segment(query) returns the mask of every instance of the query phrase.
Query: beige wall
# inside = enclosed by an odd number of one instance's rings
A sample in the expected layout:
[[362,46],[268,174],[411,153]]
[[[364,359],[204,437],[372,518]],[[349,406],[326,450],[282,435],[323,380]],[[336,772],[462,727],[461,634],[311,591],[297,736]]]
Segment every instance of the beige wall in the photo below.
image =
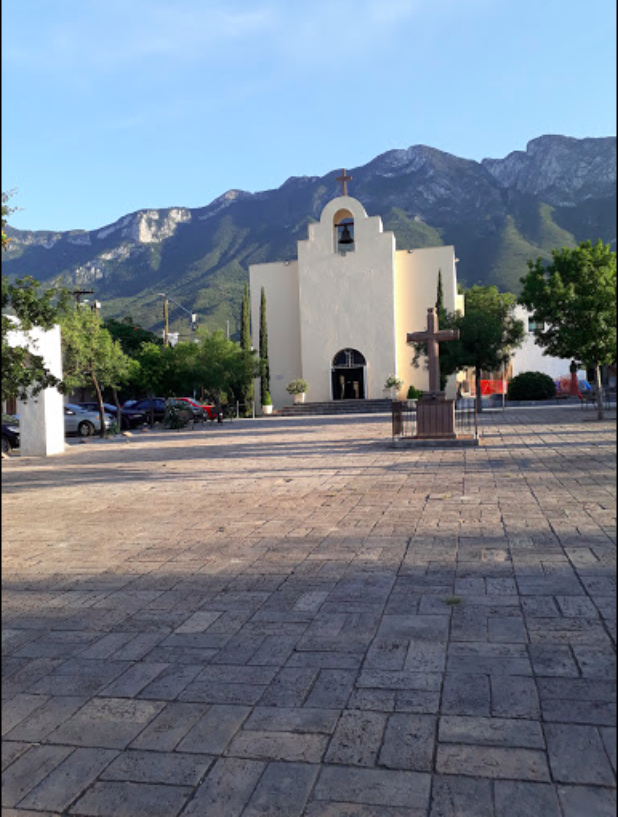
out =
[[[395,241],[393,233],[384,231],[380,217],[369,217],[360,203],[351,197],[340,197],[328,203],[322,213],[320,222],[309,226],[309,239],[298,243],[302,357],[303,376],[309,383],[308,399],[314,401],[331,400],[331,371],[333,358],[340,351],[347,348],[357,349],[365,358],[367,363],[366,397],[381,398],[385,379],[396,370],[394,319],[395,315],[394,292],[394,265]],[[333,224],[347,213],[354,218],[355,250],[343,256],[336,249],[336,232]]]
[[[462,299],[457,292],[455,257],[454,247],[450,245],[442,247],[397,251],[395,257],[396,324],[397,330],[397,375],[405,382],[400,394],[405,397],[410,384],[422,390],[428,389],[428,374],[424,359],[419,361],[419,368],[414,368],[411,364],[414,349],[406,344],[407,333],[425,330],[427,326],[427,309],[435,306],[437,294],[438,275],[441,270],[442,276],[445,309],[452,312],[463,308]],[[456,378],[452,376],[447,385],[447,394],[454,397],[456,386]]]
[[[270,371],[271,375],[271,395],[275,409],[292,403],[292,397],[284,390],[288,383],[302,376],[299,329],[300,325],[298,285],[298,261],[291,261],[287,263],[273,263],[250,266],[250,282],[252,341],[255,350],[259,349],[260,304],[262,286],[265,290]],[[259,411],[259,387],[256,391],[256,402]]]

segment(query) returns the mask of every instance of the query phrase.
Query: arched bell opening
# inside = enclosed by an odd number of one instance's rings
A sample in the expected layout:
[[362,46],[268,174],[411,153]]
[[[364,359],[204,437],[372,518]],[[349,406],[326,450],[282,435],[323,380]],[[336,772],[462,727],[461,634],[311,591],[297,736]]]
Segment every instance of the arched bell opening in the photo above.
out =
[[342,209],[336,213],[333,220],[334,238],[334,246],[335,252],[344,253],[354,251],[355,247],[354,218],[352,213],[346,209]]
[[365,358],[359,351],[352,349],[344,349],[336,354],[332,362],[332,400],[366,399],[367,366]]

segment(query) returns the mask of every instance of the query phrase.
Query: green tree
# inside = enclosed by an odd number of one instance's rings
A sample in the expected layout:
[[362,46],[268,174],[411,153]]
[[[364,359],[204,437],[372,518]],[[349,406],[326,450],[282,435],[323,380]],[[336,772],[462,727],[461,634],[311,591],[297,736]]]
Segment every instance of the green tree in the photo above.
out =
[[78,304],[67,310],[61,318],[61,325],[63,356],[63,390],[68,391],[87,386],[93,386],[98,403],[102,438],[106,434],[102,390],[107,386],[115,390],[133,374],[129,358],[125,355],[119,342],[114,340],[104,327],[100,318],[92,309]]
[[109,332],[113,339],[119,341],[124,352],[135,359],[138,355],[143,343],[152,343],[162,345],[163,341],[152,332],[145,329],[134,321],[131,316],[126,316],[120,320],[109,318],[104,321],[104,328]]
[[[242,303],[241,326],[241,338],[240,345],[242,350],[246,352],[250,352],[252,347],[251,340],[250,292],[248,284],[245,284]],[[241,392],[241,401],[245,406],[245,414],[249,415],[249,404],[254,400],[254,388],[252,379],[247,386]]]
[[[525,331],[523,322],[515,318],[514,312],[517,302],[516,296],[511,293],[500,293],[496,286],[474,286],[465,292],[465,314],[458,313],[452,314],[447,311],[443,328],[459,329],[460,339],[440,345],[448,347],[448,351],[444,356],[440,355],[441,375],[447,376],[464,367],[473,367],[475,371],[476,391],[478,398],[478,409],[482,412],[481,387],[482,370],[498,370],[510,357],[515,349],[523,342]],[[415,344],[415,355],[413,364],[418,366],[418,360],[421,354],[426,354],[426,344]]]
[[[2,401],[12,398],[27,399],[38,394],[42,389],[60,385],[59,379],[50,373],[44,362],[43,357],[32,353],[26,345],[9,344],[9,333],[17,329],[27,337],[29,333],[35,326],[49,331],[58,321],[58,311],[66,302],[67,294],[65,289],[49,289],[43,292],[39,283],[30,276],[10,282],[7,276],[2,276],[2,306],[1,329],[2,377]],[[10,240],[4,231],[10,213],[16,209],[9,206],[10,193],[2,193],[1,215],[2,235],[2,250],[7,251]]]
[[268,352],[268,339],[266,313],[266,301],[265,290],[262,286],[261,292],[260,315],[259,346],[259,353],[261,362],[260,392],[262,405],[264,403],[265,395],[270,393],[270,374]]
[[598,416],[603,419],[603,403],[601,367],[616,361],[617,328],[616,287],[617,270],[616,253],[600,240],[594,246],[589,240],[572,249],[565,248],[552,251],[552,261],[548,263],[540,259],[528,262],[528,274],[521,279],[523,286],[519,300],[532,314],[532,319],[537,325],[535,332],[537,343],[544,348],[546,354],[562,358],[571,358],[595,370]]

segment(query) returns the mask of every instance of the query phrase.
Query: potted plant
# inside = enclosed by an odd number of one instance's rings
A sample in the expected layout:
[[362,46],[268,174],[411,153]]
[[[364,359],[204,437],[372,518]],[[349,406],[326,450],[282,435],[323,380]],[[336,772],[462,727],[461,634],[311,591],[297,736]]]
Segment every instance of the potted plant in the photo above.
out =
[[403,385],[403,381],[395,376],[391,374],[387,379],[384,386],[383,393],[384,397],[392,400],[396,400]]
[[269,392],[264,392],[262,400],[262,415],[271,415],[273,410],[273,406],[271,397]]
[[293,396],[294,403],[304,403],[306,393],[308,390],[308,384],[304,379],[298,378],[287,385],[286,391]]

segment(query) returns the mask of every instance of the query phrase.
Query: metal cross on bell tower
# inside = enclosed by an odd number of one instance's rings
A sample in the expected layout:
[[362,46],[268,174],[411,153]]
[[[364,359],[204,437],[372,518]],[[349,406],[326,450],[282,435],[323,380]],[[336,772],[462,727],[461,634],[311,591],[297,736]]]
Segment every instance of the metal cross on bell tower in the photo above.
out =
[[348,196],[347,183],[348,181],[352,180],[353,177],[346,174],[346,169],[344,168],[340,177],[335,180],[342,183],[342,196]]

